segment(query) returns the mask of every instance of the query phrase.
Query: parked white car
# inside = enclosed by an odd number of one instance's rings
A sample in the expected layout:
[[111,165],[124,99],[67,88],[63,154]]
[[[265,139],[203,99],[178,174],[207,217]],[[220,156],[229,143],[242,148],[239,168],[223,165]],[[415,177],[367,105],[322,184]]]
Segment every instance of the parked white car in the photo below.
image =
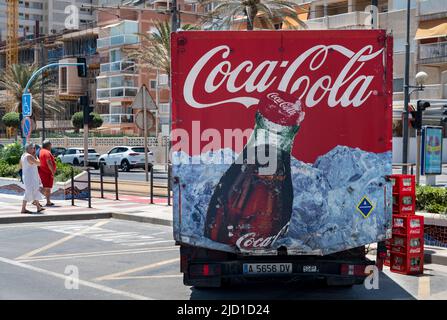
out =
[[[144,147],[117,146],[113,148],[106,154],[100,156],[98,160],[98,165],[104,164],[109,165],[113,165],[117,164],[123,171],[127,172],[134,168],[145,168],[145,162]],[[148,164],[154,164],[154,156],[152,151],[148,150]]]
[[[84,162],[84,149],[82,148],[69,148],[62,154],[58,156],[62,163],[67,163],[71,164],[75,166],[83,166]],[[98,160],[100,156],[94,149],[88,149],[88,165],[94,166],[92,167],[98,168]]]

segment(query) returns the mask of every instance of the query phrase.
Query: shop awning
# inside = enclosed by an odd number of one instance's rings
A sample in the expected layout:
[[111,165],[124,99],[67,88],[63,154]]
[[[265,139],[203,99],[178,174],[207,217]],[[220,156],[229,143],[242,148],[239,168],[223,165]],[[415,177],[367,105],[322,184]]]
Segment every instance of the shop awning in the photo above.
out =
[[420,22],[420,23],[416,33],[415,40],[443,37],[447,36],[447,19],[439,19],[437,20],[424,21]]

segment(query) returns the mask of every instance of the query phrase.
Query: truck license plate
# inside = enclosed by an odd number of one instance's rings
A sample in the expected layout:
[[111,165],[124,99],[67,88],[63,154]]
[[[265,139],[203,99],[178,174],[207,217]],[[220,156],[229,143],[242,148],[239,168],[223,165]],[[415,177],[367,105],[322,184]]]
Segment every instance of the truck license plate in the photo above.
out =
[[316,265],[304,265],[303,268],[303,273],[317,273],[318,271],[318,269]]
[[243,273],[246,274],[262,274],[283,273],[292,273],[292,263],[263,263],[261,264],[244,264],[243,267]]

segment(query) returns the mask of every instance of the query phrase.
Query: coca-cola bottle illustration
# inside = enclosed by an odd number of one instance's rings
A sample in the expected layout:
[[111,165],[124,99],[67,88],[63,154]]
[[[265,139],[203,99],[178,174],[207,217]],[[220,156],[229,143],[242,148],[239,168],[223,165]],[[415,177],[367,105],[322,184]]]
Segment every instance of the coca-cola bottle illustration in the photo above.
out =
[[235,245],[242,249],[261,248],[268,248],[286,230],[292,214],[293,192],[290,164],[290,154],[294,139],[304,118],[304,112],[299,101],[289,94],[282,92],[274,92],[268,94],[261,99],[255,117],[255,127],[244,149],[235,161],[221,178],[209,203],[205,225],[205,236],[211,240],[230,245]]

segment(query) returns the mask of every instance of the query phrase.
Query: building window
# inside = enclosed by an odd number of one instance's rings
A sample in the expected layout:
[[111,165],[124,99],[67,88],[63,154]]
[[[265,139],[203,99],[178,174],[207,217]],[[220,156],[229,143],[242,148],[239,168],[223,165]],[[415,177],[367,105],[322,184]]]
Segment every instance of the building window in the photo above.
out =
[[404,79],[402,78],[395,78],[397,79],[393,79],[393,92],[403,92],[404,86]]
[[169,113],[169,103],[160,103],[159,105],[159,109],[160,113]]
[[[392,10],[406,10],[407,8],[407,0],[394,0],[392,3]],[[410,5],[412,9],[415,8],[416,8],[416,0],[411,0],[411,1]]]
[[160,74],[158,77],[158,82],[160,86],[167,85],[168,85],[169,79],[167,74]]
[[60,68],[61,72],[61,84],[60,91],[63,92],[67,92],[67,67],[62,67]]
[[152,90],[156,90],[157,85],[157,81],[155,80],[150,80],[150,89]]

